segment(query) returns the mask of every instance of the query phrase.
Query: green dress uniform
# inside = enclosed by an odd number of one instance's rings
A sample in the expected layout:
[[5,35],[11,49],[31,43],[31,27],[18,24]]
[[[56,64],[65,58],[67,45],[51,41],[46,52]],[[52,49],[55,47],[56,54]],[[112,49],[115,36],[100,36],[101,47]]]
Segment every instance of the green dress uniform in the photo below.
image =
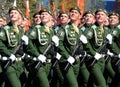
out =
[[[4,74],[1,66],[1,62],[2,58],[0,54],[0,79],[1,77],[0,82],[0,87],[4,87]],[[0,28],[0,32],[1,30],[3,26],[1,27]]]
[[[78,31],[75,30],[75,26],[74,28],[73,25],[70,23],[68,24],[57,31],[57,33],[59,36],[60,41],[59,42],[58,51],[62,56],[62,57],[59,62],[59,65],[64,78],[64,86],[66,87],[67,84],[67,87],[78,87],[77,77],[79,72],[80,60],[78,56],[76,55],[75,55],[74,59],[75,57],[75,63],[73,63],[73,65],[69,68],[68,72],[66,72],[62,69],[64,69],[67,62],[67,60],[74,50],[79,41],[79,38],[82,33],[80,30],[81,29],[77,29]],[[79,48],[82,48],[82,44],[81,47]]]
[[[80,86],[80,87],[87,87],[87,84],[88,84],[88,79],[89,79],[89,72],[85,63],[86,63],[87,55],[86,56],[84,63],[82,65],[80,68],[78,79],[79,82],[78,82]],[[87,25],[87,24],[84,24],[80,29],[82,30],[83,34],[85,30],[88,30],[91,29],[91,27],[92,25]],[[82,60],[82,58],[80,58]],[[86,54],[87,54],[87,53]]]
[[[108,43],[108,45],[107,45],[108,53],[107,51],[106,56],[105,61],[106,59],[105,63],[104,77],[105,77],[107,85],[109,85],[111,82],[115,75],[115,71],[113,69],[111,62],[111,57],[113,57],[113,52],[112,55],[110,49],[111,49]],[[109,30],[109,34],[111,34],[112,35],[114,28],[109,26],[108,25]],[[108,57],[108,61],[106,58]],[[109,52],[110,52],[110,53],[109,54]]]
[[[110,29],[112,33],[113,34],[111,34],[113,39],[112,40],[112,44],[110,44],[108,48],[109,48],[111,52],[115,55],[119,55],[120,53],[120,49],[119,45],[120,47],[119,42],[118,40],[120,36],[120,25],[117,25],[113,27],[110,27]],[[112,83],[111,81],[110,87],[114,87],[112,86],[119,87],[120,85],[120,67],[115,65],[116,63],[119,59],[120,58],[115,58],[114,55],[111,59],[111,63],[113,70],[114,68],[115,74],[113,78],[112,79]]]
[[[42,25],[38,25],[34,26],[34,27],[31,32],[29,36],[28,35],[29,39],[29,43],[27,47],[27,49],[26,49],[29,54],[30,55],[37,58],[40,54],[43,54],[46,49],[51,42],[53,40],[51,39],[54,34],[54,32],[51,28],[47,27],[45,27],[45,26],[41,24]],[[45,55],[47,59],[46,62],[41,64],[41,66],[37,71],[33,69],[35,68],[33,67],[30,68],[34,68],[30,70],[33,70],[29,72],[32,72],[34,73],[33,79],[33,87],[50,87],[48,77],[51,67],[51,60],[53,57],[53,56],[50,52],[55,49],[51,48],[51,51],[46,53],[48,54],[46,55]],[[33,65],[37,62],[35,61],[34,61]],[[36,71],[34,72],[33,71],[34,71]]]
[[[59,65],[59,63],[57,64],[56,65],[53,69],[53,77],[51,83],[51,87],[62,87],[63,86],[64,78],[61,72]],[[57,34],[57,32],[61,29],[65,27],[65,24],[64,26],[60,25],[56,27],[54,31],[55,31],[55,34]],[[55,48],[56,52],[58,52],[57,47],[56,50]]]
[[1,65],[0,67],[0,79],[1,77],[0,82],[0,87],[4,87],[4,75]]
[[[88,87],[94,87],[93,85],[95,85],[95,87],[102,87],[106,87],[106,84],[103,74],[105,63],[104,56],[105,52],[103,50],[102,55],[103,55],[102,58],[101,58],[98,60],[97,61],[92,68],[91,66],[90,68],[90,64],[93,62],[94,58],[95,54],[96,56],[96,52],[98,52],[100,48],[103,44],[103,43],[106,38],[107,32],[108,34],[108,29],[107,27],[100,28],[100,26],[96,24],[96,25],[91,26],[91,29],[86,29],[85,32],[84,32],[88,40],[88,44],[86,46],[86,50],[87,52],[91,57],[90,56],[86,62],[86,65],[90,73],[89,81],[88,83]],[[103,33],[103,28],[104,28],[104,32]]]
[[[17,26],[17,28],[15,27],[10,23],[6,25],[2,28],[2,29],[0,33],[0,53],[3,59],[4,58],[6,57],[8,60],[8,56],[9,58],[11,54],[13,54],[14,51],[20,42],[21,40],[22,35],[23,37],[24,31],[21,27]],[[21,87],[22,85],[21,86],[21,81],[23,81],[23,78],[20,82],[20,77],[21,79],[24,72],[23,61],[22,63],[21,55],[17,54],[14,56],[16,56],[16,60],[11,64],[13,65],[10,65],[4,73],[5,73],[5,83],[6,87],[8,86],[9,87]],[[5,60],[1,60],[1,65],[3,70],[4,65],[6,62]]]

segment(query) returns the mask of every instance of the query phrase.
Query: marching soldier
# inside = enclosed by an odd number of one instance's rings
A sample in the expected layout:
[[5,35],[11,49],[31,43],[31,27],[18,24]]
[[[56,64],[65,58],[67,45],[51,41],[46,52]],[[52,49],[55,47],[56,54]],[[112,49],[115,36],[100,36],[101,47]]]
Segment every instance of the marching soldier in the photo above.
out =
[[[41,24],[39,25],[34,26],[34,27],[31,32],[29,36],[28,35],[29,42],[27,48],[28,49],[26,49],[29,54],[30,55],[34,57],[33,59],[34,61],[33,60],[33,65],[31,66],[34,66],[29,68],[32,68],[31,71],[28,72],[33,73],[33,83],[32,87],[50,87],[50,86],[49,82],[48,77],[51,67],[52,64],[51,61],[53,57],[53,53],[50,53],[54,51],[53,47],[52,47],[49,52],[48,50],[44,55],[44,53],[49,45],[50,45],[52,41],[55,43],[55,46],[58,46],[59,44],[58,40],[59,41],[58,37],[54,36],[52,35],[54,35],[54,31],[51,29],[50,29],[49,25],[48,25],[52,15],[51,12],[46,9],[42,9],[40,12],[41,18]],[[39,61],[41,65],[40,66],[40,67],[35,68],[37,62],[38,65],[38,61]]]
[[95,17],[94,13],[90,10],[86,11],[83,15],[84,21],[83,25],[84,24],[81,28],[82,31],[84,32],[86,28],[90,28],[95,22],[95,18],[94,15]]
[[[52,84],[51,87],[62,87],[63,85],[64,78],[60,70],[59,65],[57,65],[54,70],[53,82],[52,80],[53,83],[50,84]],[[58,17],[59,17],[60,24],[55,28],[55,31],[56,33],[60,31],[59,30],[65,29],[64,28],[68,23],[70,20],[69,13],[66,11],[62,11],[60,12]]]
[[[79,8],[78,7],[74,7],[70,9],[70,21],[71,19],[70,23],[67,24],[68,20],[68,16],[66,14],[62,14],[60,15],[61,21],[62,22],[65,22],[65,23],[63,23],[62,27],[60,29],[59,28],[57,32],[58,34],[60,39],[60,43],[58,47],[58,52],[61,52],[59,53],[63,56],[62,57],[59,62],[60,69],[64,78],[64,87],[78,87],[77,77],[79,72],[79,62],[80,64],[79,56],[75,55],[74,57],[70,55],[72,55],[72,53],[79,42],[81,40],[79,38],[81,37],[83,41],[83,43],[87,42],[85,41],[84,40],[85,40],[83,35],[82,34],[81,30],[78,28],[79,24],[78,20],[80,20],[81,16],[81,12]],[[65,68],[67,63],[69,63],[73,66],[70,66],[70,69],[69,67],[68,72]],[[67,16],[67,20],[66,22],[65,21],[65,20]],[[79,49],[82,48],[81,46]]]
[[[24,33],[24,31],[19,25],[18,27],[18,22],[19,18],[22,14],[20,10],[16,7],[13,7],[9,9],[9,13],[10,21],[8,24],[3,27],[0,33],[0,53],[2,57],[1,64],[3,70],[4,70],[5,78],[5,86],[8,87],[22,87],[22,82],[20,82],[25,80],[25,79],[23,75],[24,75],[24,70],[23,63],[21,57],[22,59],[22,55],[19,54],[19,52],[14,53],[15,50],[18,45],[19,44]],[[11,61],[12,64],[5,69],[4,69],[4,65],[9,61]],[[22,78],[24,79],[19,79]]]
[[[120,33],[119,34],[120,30],[119,19],[119,14],[115,12],[113,12],[109,14],[109,28],[111,33],[108,35],[109,41],[110,42],[108,47],[111,53],[110,52],[111,57],[110,55],[111,59],[111,61],[110,62],[112,66],[113,69],[113,71],[109,65],[108,70],[109,70],[108,73],[112,79],[112,82],[110,83],[110,87],[114,87],[112,86],[119,87],[120,85],[120,71],[119,64],[117,64],[118,59],[119,61],[120,55],[119,57],[120,53],[120,47],[119,43],[120,43],[119,41]],[[117,55],[117,58],[115,58],[115,55]]]
[[40,24],[41,23],[41,19],[40,14],[41,13],[37,12],[33,15],[33,25]]
[[[87,87],[89,76],[89,70],[88,72],[87,68],[85,64],[86,58],[85,58],[82,65],[81,64],[80,71],[78,79],[80,87]],[[84,19],[84,24],[81,28],[81,29],[83,32],[87,29],[88,30],[92,28],[90,27],[94,24],[95,16],[94,18],[94,13],[90,10],[86,11],[83,15]],[[86,56],[85,54],[84,56]],[[80,59],[82,60],[82,58]],[[80,62],[82,63],[82,61]],[[87,54],[87,53],[86,52],[86,54]]]
[[58,30],[59,31],[61,27],[65,27],[65,25],[67,25],[70,21],[69,13],[67,11],[63,11],[61,12],[60,12],[58,17],[59,17],[60,24],[55,28],[55,29],[56,34]]
[[[4,74],[2,70],[1,65],[0,66],[0,79],[1,77],[0,82],[0,87],[3,87],[4,79]],[[6,23],[6,18],[2,16],[0,16],[0,29],[4,26],[3,25],[7,24]],[[0,58],[1,60],[1,56],[0,54]],[[2,30],[0,30],[0,31],[1,31]]]
[[[106,40],[106,36],[108,33],[108,28],[104,26],[105,16],[106,18],[107,14],[106,11],[102,9],[98,9],[95,13],[96,22],[95,25],[91,26],[91,29],[86,29],[84,33],[85,33],[85,34],[88,39],[88,43],[86,47],[86,50],[87,52],[90,56],[86,62],[86,65],[90,73],[90,75],[88,83],[88,87],[93,87],[94,84],[97,87],[106,87],[106,82],[104,77],[103,74],[104,69],[105,65],[104,54],[106,53],[106,49],[104,48],[107,46],[103,47],[101,46],[105,43],[102,43]],[[98,62],[93,63],[93,60],[95,60]]]

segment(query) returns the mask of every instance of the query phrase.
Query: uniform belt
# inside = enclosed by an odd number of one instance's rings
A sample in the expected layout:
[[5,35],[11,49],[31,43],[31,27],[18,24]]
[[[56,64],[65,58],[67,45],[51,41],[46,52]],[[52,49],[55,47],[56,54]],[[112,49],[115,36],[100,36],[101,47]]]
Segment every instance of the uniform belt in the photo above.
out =
[[46,62],[47,63],[51,63],[51,59],[47,59]]

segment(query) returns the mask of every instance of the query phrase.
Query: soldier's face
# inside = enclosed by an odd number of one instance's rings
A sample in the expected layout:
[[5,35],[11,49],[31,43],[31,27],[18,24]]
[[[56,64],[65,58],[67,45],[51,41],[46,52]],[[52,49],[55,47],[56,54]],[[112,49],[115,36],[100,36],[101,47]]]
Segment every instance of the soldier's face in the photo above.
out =
[[21,15],[20,14],[17,10],[12,10],[9,15],[10,16],[10,20],[13,21],[18,21]]
[[0,28],[3,24],[4,26],[4,21],[1,17],[0,19]]
[[109,17],[109,24],[113,26],[119,23],[119,18],[120,17],[113,15]]
[[81,14],[76,10],[71,10],[70,13],[70,19],[73,21],[80,20],[81,18]]
[[108,26],[109,24],[109,18],[107,16],[104,22],[104,25]]
[[51,15],[47,12],[42,12],[41,15],[41,21],[44,25],[44,23],[48,23],[50,21],[51,17]]
[[62,14],[60,17],[60,23],[63,24],[67,24],[70,20],[68,15],[66,14]]
[[101,24],[102,22],[103,24],[107,16],[104,12],[100,11],[102,12],[98,12],[95,17],[96,17],[96,21]]
[[88,24],[93,24],[94,19],[95,19],[93,15],[91,14],[86,14],[85,19],[85,23]]
[[40,24],[41,22],[41,16],[39,15],[35,15],[34,20],[35,25],[36,24]]
[[21,23],[20,26],[23,28],[25,28],[28,23],[28,20],[25,18],[24,18]]
[[51,28],[54,26],[54,20],[51,16],[50,20],[47,25]]

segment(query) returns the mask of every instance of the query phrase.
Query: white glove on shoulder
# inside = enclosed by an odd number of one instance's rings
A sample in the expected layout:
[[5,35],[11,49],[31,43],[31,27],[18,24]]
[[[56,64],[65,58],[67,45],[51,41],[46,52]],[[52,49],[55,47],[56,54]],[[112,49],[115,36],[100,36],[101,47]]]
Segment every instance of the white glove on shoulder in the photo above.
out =
[[97,53],[96,53],[94,57],[97,61],[98,60],[102,57],[101,54]]
[[80,37],[80,41],[82,41],[82,43],[87,44],[87,38],[82,34]]
[[16,59],[15,55],[11,54],[12,55],[8,58],[12,60],[12,62],[16,60]]
[[60,60],[61,56],[58,52],[56,55],[56,59]]
[[40,54],[38,57],[38,61],[39,59],[42,63],[46,62],[46,57],[44,55]]
[[66,60],[71,64],[73,64],[75,61],[75,59],[71,56]]
[[23,40],[25,45],[28,45],[28,37],[25,35],[23,35],[21,39]]
[[108,39],[110,45],[111,43],[112,45],[112,36],[113,35],[109,34],[105,37]]
[[111,53],[109,49],[107,52],[108,56],[109,54],[112,58],[114,54],[112,52]]
[[54,35],[52,38],[52,40],[55,44],[56,48],[59,44],[59,40],[58,36]]

